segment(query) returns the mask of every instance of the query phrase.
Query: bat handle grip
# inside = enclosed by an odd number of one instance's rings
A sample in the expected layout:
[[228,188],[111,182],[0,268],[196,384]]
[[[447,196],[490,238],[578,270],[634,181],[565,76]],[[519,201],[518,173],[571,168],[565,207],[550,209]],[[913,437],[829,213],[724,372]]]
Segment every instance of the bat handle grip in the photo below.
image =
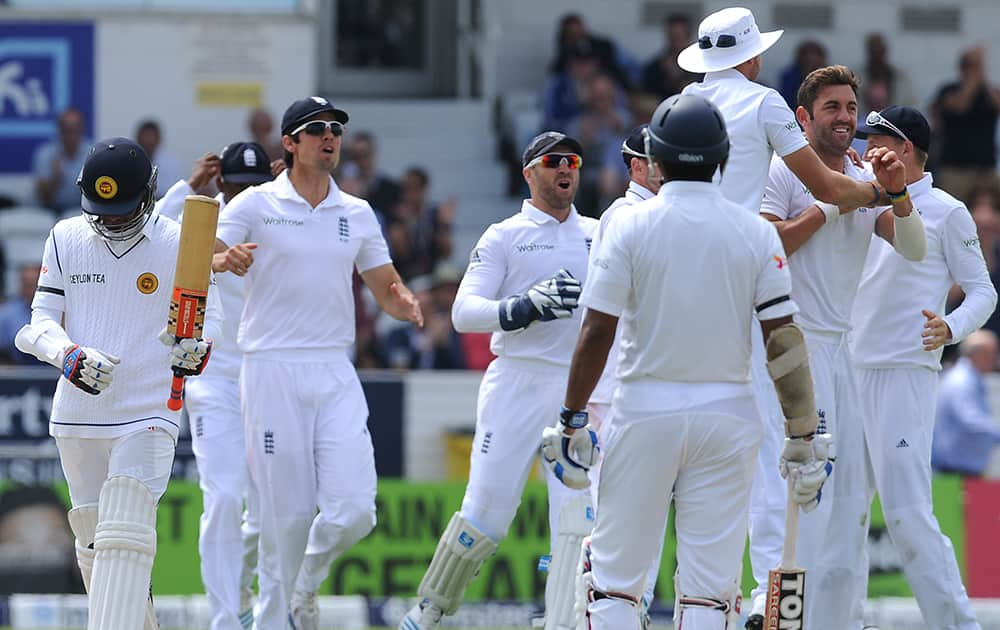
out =
[[797,471],[790,471],[788,478],[788,497],[786,506],[785,527],[785,535],[782,552],[781,565],[781,569],[791,569],[795,567],[795,561],[798,529],[799,517],[799,505],[794,501],[792,492],[793,488],[794,480],[793,476],[797,474]]
[[178,411],[181,409],[183,402],[184,376],[175,373],[172,379],[170,397],[167,402],[167,407],[172,411]]

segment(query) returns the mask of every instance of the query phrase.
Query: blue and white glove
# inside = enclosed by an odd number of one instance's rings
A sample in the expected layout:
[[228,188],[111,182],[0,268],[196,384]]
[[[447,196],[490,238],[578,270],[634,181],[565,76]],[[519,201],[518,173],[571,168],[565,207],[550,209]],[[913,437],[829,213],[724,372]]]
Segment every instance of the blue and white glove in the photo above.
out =
[[98,395],[112,383],[113,377],[112,373],[114,369],[120,362],[119,358],[92,348],[75,345],[66,349],[62,362],[62,374],[70,383],[86,393],[93,395]]
[[[543,430],[541,452],[546,464],[563,484],[572,489],[585,489],[590,485],[588,470],[598,462],[599,451],[597,434],[592,430],[587,422],[587,412],[570,412],[576,422],[570,423],[562,419],[557,425]],[[571,435],[566,432],[569,427],[575,429]],[[564,409],[563,416],[568,412]]]
[[832,435],[825,433],[816,435],[810,440],[803,438],[786,438],[779,465],[782,478],[787,478],[792,475],[791,493],[793,501],[800,505],[804,512],[811,512],[820,503],[822,487],[827,478],[832,474],[835,452]]
[[170,359],[170,366],[176,375],[193,376],[199,376],[204,370],[210,357],[213,344],[212,339],[192,338],[184,338],[177,340],[164,329],[159,336],[160,341],[165,345],[171,346]]
[[554,277],[534,285],[527,292],[502,299],[499,305],[499,319],[502,330],[516,330],[526,328],[535,321],[550,321],[555,319],[571,317],[573,311],[578,305],[578,301],[581,291],[581,284],[568,270],[562,269]]

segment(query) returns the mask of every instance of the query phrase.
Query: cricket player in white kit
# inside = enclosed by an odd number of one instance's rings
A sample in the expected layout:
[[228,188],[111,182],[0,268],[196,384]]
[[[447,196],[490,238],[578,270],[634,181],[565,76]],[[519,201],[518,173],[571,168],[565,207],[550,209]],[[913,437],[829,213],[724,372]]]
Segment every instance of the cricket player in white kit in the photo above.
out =
[[55,438],[71,499],[70,525],[76,539],[77,558],[89,597],[89,630],[152,630],[157,627],[149,596],[151,570],[156,549],[156,505],[166,489],[171,472],[180,416],[166,407],[175,366],[187,375],[201,374],[221,327],[221,311],[214,288],[210,288],[202,339],[187,339],[164,347],[158,336],[166,327],[181,228],[172,220],[152,215],[157,173],[142,148],[126,138],[112,138],[93,145],[78,178],[84,215],[59,221],[46,241],[38,288],[32,303],[32,318],[16,335],[17,348],[63,370],[52,405],[49,433]]
[[[222,349],[214,352],[212,364],[205,374],[185,385],[185,398],[203,501],[199,540],[202,579],[212,611],[211,630],[248,630],[253,623],[252,584],[256,570],[259,516],[256,507],[256,492],[250,491],[244,433],[240,407],[239,377],[242,357],[237,345],[237,333],[245,302],[244,281],[234,273],[221,273],[215,278],[225,317],[220,342]],[[208,154],[197,161],[190,180],[179,180],[156,205],[158,214],[180,220],[184,197],[214,180],[221,192],[216,197],[222,209],[243,189],[272,180],[270,162],[260,144],[236,142],[225,147],[219,156]],[[244,521],[244,500],[247,507]]]
[[586,406],[613,342],[619,317],[623,320],[622,351],[600,484],[587,599],[590,628],[597,630],[635,630],[640,627],[639,600],[645,588],[651,552],[662,543],[671,496],[676,508],[678,548],[676,627],[686,630],[722,630],[738,623],[739,577],[746,532],[752,474],[763,430],[749,383],[751,312],[758,313],[782,404],[789,417],[782,466],[793,475],[796,500],[807,509],[814,507],[827,472],[823,447],[828,436],[814,438],[816,420],[804,341],[791,316],[798,309],[789,296],[791,282],[780,240],[767,222],[724,198],[712,177],[725,163],[730,144],[721,114],[707,99],[683,94],[660,103],[649,125],[650,153],[666,181],[657,196],[613,218],[594,258],[582,301],[588,308],[574,355],[559,425],[546,433],[560,435],[557,464],[573,466],[580,445],[587,455]]
[[[408,612],[400,624],[401,630],[424,630],[438,627],[442,616],[454,613],[475,574],[505,536],[518,507],[525,482],[538,453],[543,429],[551,423],[551,410],[559,403],[580,321],[572,317],[587,270],[590,243],[598,221],[580,216],[572,204],[579,184],[582,150],[578,141],[558,132],[546,132],[532,139],[522,157],[523,172],[531,193],[518,214],[489,227],[477,243],[458,291],[452,314],[454,325],[461,332],[492,332],[491,349],[497,357],[486,371],[479,391],[476,430],[472,448],[470,476],[461,510],[452,517],[417,592],[424,600]],[[575,628],[573,609],[577,566],[581,541],[594,524],[584,469],[577,468],[565,473],[573,477],[576,490],[570,491],[556,479],[563,471],[547,476],[553,554],[546,584],[546,629]],[[596,435],[592,435],[590,458],[596,456]]]
[[[867,527],[870,504],[870,467],[862,421],[863,416],[847,340],[852,306],[872,236],[878,235],[906,259],[920,261],[927,251],[921,217],[905,194],[905,167],[898,157],[883,148],[871,156],[874,175],[896,199],[891,207],[846,209],[826,204],[817,205],[817,200],[781,160],[773,159],[760,213],[776,225],[789,259],[793,283],[792,296],[800,308],[798,320],[807,341],[821,426],[836,440],[837,464],[826,488],[824,505],[801,520],[806,529],[799,538],[797,561],[808,572],[810,592],[806,600],[804,626],[821,630],[861,630],[867,583]],[[815,70],[806,77],[799,88],[796,115],[811,146],[829,168],[857,179],[872,179],[869,169],[856,166],[846,154],[855,135],[858,80],[848,67],[836,65]]]
[[[930,143],[930,127],[921,113],[911,107],[895,106],[869,114],[858,135],[867,137],[869,149],[884,147],[897,153],[907,167],[906,191],[921,214],[927,234],[927,254],[921,262],[911,262],[876,240],[869,251],[853,309],[850,345],[857,376],[865,432],[886,525],[927,628],[956,630],[980,630],[961,580],[951,542],[941,531],[933,512],[931,488],[931,452],[942,345],[960,342],[987,320],[997,304],[997,293],[990,280],[972,217],[962,202],[933,185],[932,175],[923,171]],[[947,293],[953,284],[959,284],[966,295],[961,304],[943,317]]]
[[355,333],[352,273],[356,267],[382,309],[397,319],[423,323],[420,307],[393,267],[375,215],[369,203],[340,191],[330,174],[339,161],[341,138],[349,115],[319,96],[293,102],[282,117],[282,140],[287,168],[274,181],[247,189],[227,205],[220,216],[217,250],[225,250],[224,269],[245,274],[246,301],[237,339],[242,353],[241,400],[250,471],[260,500],[259,600],[256,625],[267,630],[285,628],[289,619],[295,630],[314,630],[319,626],[315,592],[328,575],[331,562],[371,531],[375,524],[376,477],[373,447],[367,426],[368,408],[349,354]]
[[[874,184],[860,183],[827,168],[802,136],[794,114],[776,91],[755,82],[761,71],[761,54],[776,43],[784,31],[761,33],[751,12],[743,8],[728,8],[707,16],[699,25],[698,40],[678,55],[678,64],[687,71],[705,73],[703,81],[688,85],[682,93],[699,95],[711,101],[723,114],[733,147],[721,183],[723,196],[754,214],[759,213],[772,153],[776,153],[819,199],[847,207],[874,205],[886,197]],[[784,534],[785,484],[774,471],[781,447],[780,410],[766,370],[762,341],[756,324],[751,331],[755,351],[751,364],[753,393],[766,429],[755,474],[750,513],[750,559],[758,587],[753,591],[748,628],[759,629],[763,618],[768,571],[778,565]]]

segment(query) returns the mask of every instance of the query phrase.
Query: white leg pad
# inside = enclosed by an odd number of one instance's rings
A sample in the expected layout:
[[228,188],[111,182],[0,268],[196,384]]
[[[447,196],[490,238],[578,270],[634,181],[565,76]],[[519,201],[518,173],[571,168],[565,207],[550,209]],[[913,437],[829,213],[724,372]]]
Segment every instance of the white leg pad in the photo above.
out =
[[68,514],[68,520],[75,539],[75,545],[76,555],[86,591],[89,592],[95,554],[94,545],[98,519],[98,504],[87,504],[71,509]]
[[101,490],[98,511],[98,522],[95,538],[95,557],[91,585],[88,630],[134,630],[145,626],[147,611],[151,612],[149,602],[150,576],[156,549],[156,503],[152,494],[144,484],[136,479],[124,476],[114,476],[107,480]]
[[578,622],[576,604],[581,557],[581,549],[584,538],[590,535],[594,524],[594,511],[591,505],[589,494],[580,494],[566,501],[560,512],[558,530],[555,547],[552,551],[545,591],[545,630],[576,630]]
[[432,560],[418,588],[418,595],[429,600],[433,604],[449,615],[454,613],[460,604],[466,588],[478,572],[484,561],[496,552],[497,544],[462,517],[460,513],[455,513],[440,540]]

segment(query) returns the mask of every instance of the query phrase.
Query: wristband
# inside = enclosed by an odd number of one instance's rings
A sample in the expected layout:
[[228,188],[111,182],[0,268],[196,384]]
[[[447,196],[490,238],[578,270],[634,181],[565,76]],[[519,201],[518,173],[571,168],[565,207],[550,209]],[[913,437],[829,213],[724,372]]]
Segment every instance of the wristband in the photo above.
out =
[[881,198],[881,192],[878,187],[874,182],[869,182],[872,187],[874,192],[874,196],[871,204],[873,208],[879,205],[879,201]]
[[560,412],[560,423],[565,427],[573,429],[581,429],[587,426],[588,422],[588,412],[568,409],[567,407],[563,406]]
[[818,201],[816,205],[824,215],[825,219],[825,224],[831,224],[839,218],[840,214],[839,206],[832,204]]
[[903,202],[909,198],[908,189],[904,186],[903,190],[897,193],[891,192],[886,189],[886,194],[890,202],[894,204]]

